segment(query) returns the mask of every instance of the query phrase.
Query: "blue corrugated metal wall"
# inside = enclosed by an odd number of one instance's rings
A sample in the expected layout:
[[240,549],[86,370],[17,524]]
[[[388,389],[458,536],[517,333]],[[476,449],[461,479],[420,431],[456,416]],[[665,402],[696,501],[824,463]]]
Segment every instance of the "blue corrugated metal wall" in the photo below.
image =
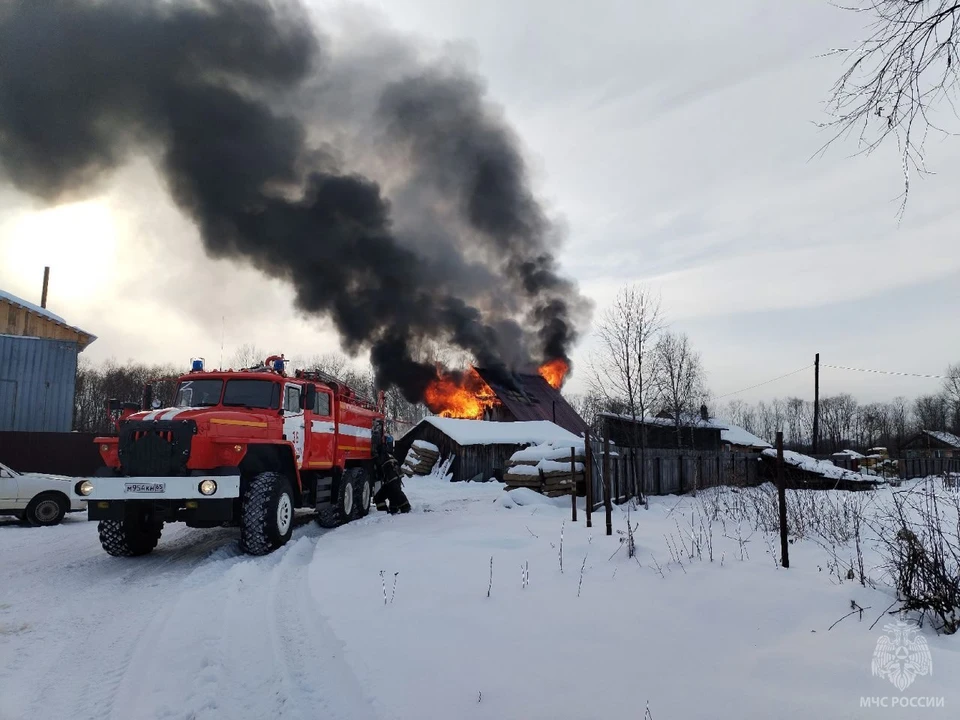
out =
[[77,344],[58,340],[0,335],[0,430],[58,432],[69,432],[72,427],[78,348]]

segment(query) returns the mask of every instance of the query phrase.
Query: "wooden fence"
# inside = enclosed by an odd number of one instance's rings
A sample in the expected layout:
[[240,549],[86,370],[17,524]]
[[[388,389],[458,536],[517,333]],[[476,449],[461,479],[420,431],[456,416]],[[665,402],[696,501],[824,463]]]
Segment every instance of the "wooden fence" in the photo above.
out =
[[[648,495],[680,494],[703,488],[725,485],[755,485],[760,484],[758,455],[750,453],[657,449],[646,449],[642,463],[640,448],[610,447],[609,466],[611,496],[616,503],[641,494]],[[594,503],[598,505],[603,503],[603,442],[590,442],[593,451],[592,486]]]
[[901,479],[921,478],[936,475],[944,475],[948,473],[960,473],[960,458],[906,458],[898,460],[899,472]]

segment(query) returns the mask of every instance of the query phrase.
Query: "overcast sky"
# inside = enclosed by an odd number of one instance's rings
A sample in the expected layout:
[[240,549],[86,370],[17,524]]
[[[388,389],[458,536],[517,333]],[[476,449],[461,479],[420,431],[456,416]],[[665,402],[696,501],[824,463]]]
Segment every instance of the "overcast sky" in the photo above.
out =
[[[814,126],[840,65],[816,55],[862,38],[864,17],[837,9],[824,0],[653,2],[393,0],[373,6],[389,25],[469,59],[522,139],[538,192],[567,229],[561,264],[601,310],[622,283],[641,281],[660,291],[672,328],[687,332],[702,355],[715,398],[810,364],[817,351],[825,364],[936,374],[960,358],[955,322],[960,310],[960,258],[956,240],[960,139],[932,142],[927,152],[934,175],[914,184],[906,217],[897,225],[898,196],[902,189],[897,150],[891,145],[869,157],[851,157],[855,147],[837,145],[822,158],[810,159],[828,138]],[[327,321],[297,317],[288,289],[245,267],[205,258],[196,231],[167,198],[161,181],[145,160],[133,161],[79,204],[48,211],[7,187],[0,188],[0,287],[38,303],[44,264],[52,267],[49,308],[99,337],[83,356],[181,363],[198,354],[215,363],[246,341],[287,356],[336,350],[337,340]],[[848,391],[867,401],[936,391],[938,382],[825,369],[821,380],[824,393]],[[790,394],[812,397],[812,370],[736,396],[747,400]],[[186,267],[203,282],[203,308],[198,308],[197,290],[179,280]],[[581,364],[591,348],[588,327],[573,359]],[[313,2],[322,19],[333,4]]]

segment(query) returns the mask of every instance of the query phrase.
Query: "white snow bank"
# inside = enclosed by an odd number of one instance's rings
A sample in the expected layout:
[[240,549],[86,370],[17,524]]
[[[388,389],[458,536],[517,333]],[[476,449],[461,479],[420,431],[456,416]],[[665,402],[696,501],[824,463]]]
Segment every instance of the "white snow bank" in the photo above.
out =
[[496,500],[496,504],[501,507],[509,509],[515,507],[538,506],[552,506],[569,510],[571,505],[569,497],[550,498],[529,488],[519,488],[506,492],[501,493]]
[[418,439],[413,442],[412,446],[417,448],[431,451],[439,453],[439,447],[436,445],[427,441]]
[[498,422],[445,418],[441,417],[429,417],[421,421],[430,423],[460,445],[511,444],[538,444],[550,442],[560,445],[575,446],[578,442],[582,445],[583,440],[557,425],[548,421]]
[[848,457],[852,459],[862,459],[866,456],[858,452],[851,449],[844,449],[833,454],[836,455],[840,455]]
[[[785,464],[832,479],[854,481],[875,481],[872,477],[866,477],[860,474],[838,467],[828,460],[820,460],[792,451],[783,451]],[[761,454],[768,457],[777,458],[776,450],[768,449]]]

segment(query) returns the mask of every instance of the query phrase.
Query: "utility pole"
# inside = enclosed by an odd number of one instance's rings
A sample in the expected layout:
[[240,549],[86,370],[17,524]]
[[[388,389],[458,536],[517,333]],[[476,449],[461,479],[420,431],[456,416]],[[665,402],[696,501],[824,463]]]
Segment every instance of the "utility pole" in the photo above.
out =
[[819,378],[820,356],[817,352],[815,358],[815,388],[812,435],[812,454],[815,455],[818,453],[819,424]]

